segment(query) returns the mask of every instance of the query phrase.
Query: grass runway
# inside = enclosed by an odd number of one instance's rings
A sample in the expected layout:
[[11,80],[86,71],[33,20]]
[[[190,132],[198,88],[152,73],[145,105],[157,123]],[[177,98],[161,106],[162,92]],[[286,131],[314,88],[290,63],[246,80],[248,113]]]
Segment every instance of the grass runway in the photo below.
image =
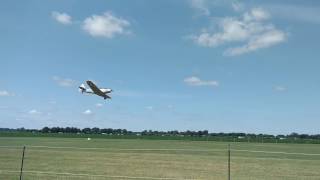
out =
[[[37,137],[0,137],[0,179],[9,180],[19,179],[19,174],[22,151],[22,146],[26,145],[26,152],[24,168],[24,180],[83,180],[128,179],[145,179],[156,180],[165,179],[169,180],[196,179],[202,180],[215,179],[227,179],[227,142],[201,141],[148,140],[142,140],[134,139],[130,140],[120,139],[92,139],[89,141],[84,138],[59,138]],[[232,179],[248,180],[249,179],[255,180],[259,179],[268,180],[272,179],[287,180],[320,180],[320,145],[316,144],[293,144],[251,143],[231,143],[231,175]]]

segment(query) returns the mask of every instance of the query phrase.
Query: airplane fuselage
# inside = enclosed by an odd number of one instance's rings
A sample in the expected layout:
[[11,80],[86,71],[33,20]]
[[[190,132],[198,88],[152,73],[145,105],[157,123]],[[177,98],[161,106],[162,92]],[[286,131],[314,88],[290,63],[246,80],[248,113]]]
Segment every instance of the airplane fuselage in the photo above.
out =
[[113,91],[110,89],[106,88],[100,89],[91,81],[86,81],[86,82],[90,88],[93,92],[95,94],[104,98],[105,99],[110,98],[107,94],[107,93],[111,93]]

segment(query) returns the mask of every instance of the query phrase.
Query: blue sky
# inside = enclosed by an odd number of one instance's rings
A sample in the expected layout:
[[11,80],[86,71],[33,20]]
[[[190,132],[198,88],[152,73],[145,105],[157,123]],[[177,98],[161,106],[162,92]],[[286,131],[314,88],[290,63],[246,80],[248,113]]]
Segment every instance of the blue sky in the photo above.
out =
[[[22,1],[1,1],[0,12],[0,60],[1,64],[0,79],[0,126],[14,128],[20,127],[33,128],[41,128],[45,126],[63,126],[113,128],[125,128],[131,130],[151,129],[156,130],[200,130],[207,129],[212,132],[245,132],[283,134],[294,132],[303,133],[319,133],[320,119],[320,73],[319,69],[320,45],[320,1],[267,1],[175,0],[149,1],[145,0],[101,1],[48,1],[34,0]],[[105,102],[101,97],[81,95],[76,88],[87,79],[93,80],[99,86],[113,88],[112,100]]]

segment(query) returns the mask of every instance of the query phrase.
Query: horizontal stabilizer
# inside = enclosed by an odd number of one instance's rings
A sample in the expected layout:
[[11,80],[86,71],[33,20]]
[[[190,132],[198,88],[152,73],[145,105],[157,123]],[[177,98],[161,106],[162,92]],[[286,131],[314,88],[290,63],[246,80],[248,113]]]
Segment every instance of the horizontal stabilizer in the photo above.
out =
[[81,91],[81,93],[86,92],[86,89],[84,84],[81,84],[79,87],[79,91]]

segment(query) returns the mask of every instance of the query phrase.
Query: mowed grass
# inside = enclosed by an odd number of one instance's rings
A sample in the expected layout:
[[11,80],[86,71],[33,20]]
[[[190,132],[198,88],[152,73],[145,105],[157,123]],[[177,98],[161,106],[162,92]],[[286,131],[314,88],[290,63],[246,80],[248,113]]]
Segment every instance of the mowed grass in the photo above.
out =
[[[24,180],[32,180],[37,179],[46,180],[61,179],[70,180],[77,179],[81,180],[90,179],[94,180],[113,179],[199,179],[207,180],[210,179],[227,179],[227,148],[228,143],[224,142],[202,141],[145,140],[103,139],[93,139],[89,141],[84,138],[54,138],[34,137],[30,138],[0,137],[0,179],[8,180],[13,179],[18,179],[20,167],[22,151],[22,146],[26,145],[26,149],[24,169]],[[252,179],[262,179],[313,180],[320,179],[320,145],[312,144],[291,144],[231,143],[231,178],[243,180]]]

